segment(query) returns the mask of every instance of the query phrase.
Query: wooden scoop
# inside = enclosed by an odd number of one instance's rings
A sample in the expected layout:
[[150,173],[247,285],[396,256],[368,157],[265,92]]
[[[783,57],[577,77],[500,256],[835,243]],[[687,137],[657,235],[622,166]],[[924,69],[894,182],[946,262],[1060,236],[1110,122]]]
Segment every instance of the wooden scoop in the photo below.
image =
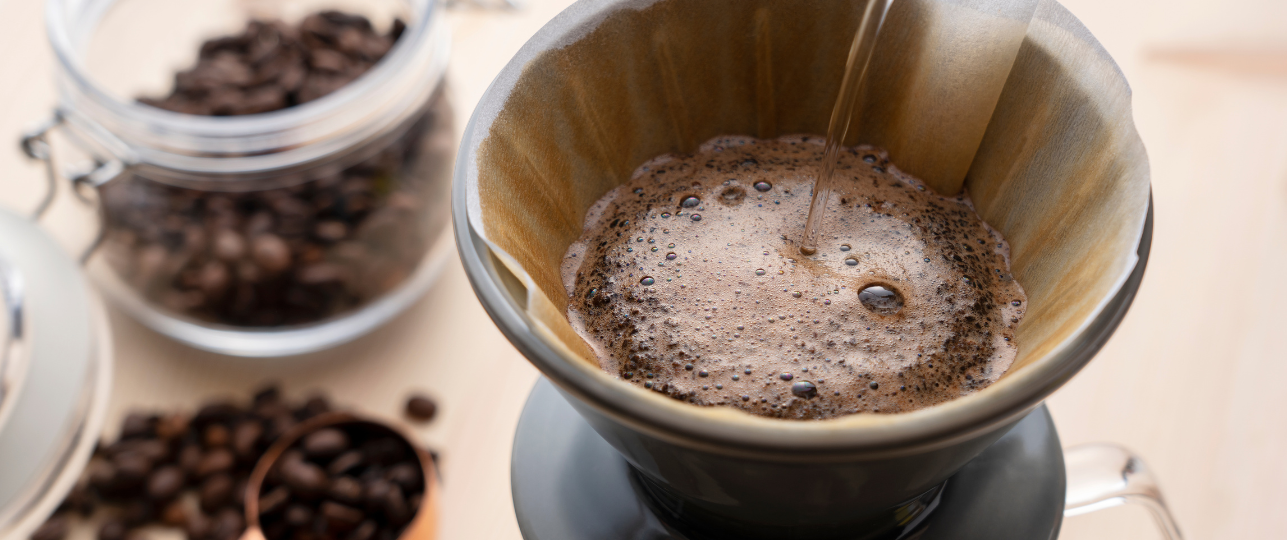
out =
[[424,482],[424,493],[421,503],[414,516],[399,536],[399,540],[437,540],[440,487],[437,480],[435,467],[431,457],[400,430],[383,423],[343,412],[331,412],[316,416],[294,427],[278,439],[258,461],[249,479],[245,494],[245,517],[247,528],[239,540],[266,540],[259,521],[259,497],[265,478],[286,451],[302,438],[323,428],[361,424],[368,428],[385,432],[401,439],[413,450],[421,466]]

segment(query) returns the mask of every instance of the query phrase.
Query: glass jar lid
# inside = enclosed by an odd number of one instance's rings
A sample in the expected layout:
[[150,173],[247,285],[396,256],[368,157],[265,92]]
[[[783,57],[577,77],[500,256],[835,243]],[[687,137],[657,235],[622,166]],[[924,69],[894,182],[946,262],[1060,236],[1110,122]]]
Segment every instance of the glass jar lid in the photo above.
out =
[[0,209],[0,302],[3,306],[0,369],[0,537],[25,537],[54,510],[86,464],[102,425],[110,386],[111,346],[104,311],[88,285],[78,264],[48,235],[30,220]]

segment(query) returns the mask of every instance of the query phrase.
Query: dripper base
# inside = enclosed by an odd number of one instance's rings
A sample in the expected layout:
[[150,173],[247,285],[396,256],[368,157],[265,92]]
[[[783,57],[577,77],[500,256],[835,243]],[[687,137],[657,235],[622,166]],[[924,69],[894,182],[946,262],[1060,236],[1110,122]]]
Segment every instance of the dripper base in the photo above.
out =
[[[627,462],[582,419],[546,378],[539,379],[526,403],[516,433],[511,462],[511,489],[519,525],[525,540],[723,540],[676,525],[673,517],[658,509]],[[1049,413],[1043,404],[1018,423],[1014,428],[953,476],[937,495],[929,495],[924,519],[886,534],[890,540],[989,540],[1057,538],[1062,518],[1065,489],[1065,473],[1061,446]],[[864,531],[855,531],[851,538],[868,538]]]

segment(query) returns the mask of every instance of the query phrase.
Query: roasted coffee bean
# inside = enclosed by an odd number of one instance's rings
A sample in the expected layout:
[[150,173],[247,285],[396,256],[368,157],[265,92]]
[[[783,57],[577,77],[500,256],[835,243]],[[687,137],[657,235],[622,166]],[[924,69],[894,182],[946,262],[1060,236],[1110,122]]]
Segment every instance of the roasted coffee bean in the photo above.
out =
[[157,437],[163,440],[168,441],[179,439],[188,433],[190,420],[187,415],[179,414],[169,414],[161,417],[156,424],[155,431]]
[[328,495],[330,498],[345,504],[356,505],[361,505],[364,501],[364,494],[362,485],[357,479],[347,476],[342,476],[332,479]]
[[159,501],[165,501],[177,496],[184,487],[185,479],[185,474],[178,466],[168,465],[155,469],[148,479],[147,494],[149,498]]
[[343,453],[330,462],[327,468],[328,473],[334,476],[348,473],[365,462],[364,454],[360,451],[355,450]]
[[263,387],[255,392],[252,401],[255,408],[271,404],[281,404],[282,398],[280,388],[275,384],[271,384]]
[[228,446],[230,442],[231,436],[229,428],[223,424],[210,424],[204,429],[203,436],[203,442],[206,448],[220,448]]
[[407,400],[405,408],[406,415],[410,418],[417,421],[424,422],[432,420],[436,413],[436,403],[428,397],[421,395],[413,395]]
[[128,530],[124,522],[118,519],[108,519],[99,528],[97,535],[97,540],[125,540]]
[[101,457],[95,457],[87,463],[85,475],[88,479],[90,486],[100,491],[104,491],[109,492],[114,490],[117,480],[117,472],[115,466],[108,460]]
[[402,442],[391,437],[386,437],[370,441],[362,445],[361,450],[368,460],[376,464],[387,465],[403,460],[406,456],[406,448]]
[[208,512],[212,512],[232,502],[234,487],[234,480],[228,474],[216,474],[206,479],[201,485],[199,492],[199,503],[202,510]]
[[82,476],[69,492],[67,496],[57,509],[56,512],[75,512],[87,517],[93,513],[95,507],[94,498],[90,491],[89,481],[86,476]]
[[319,508],[319,513],[325,520],[328,530],[332,532],[345,532],[351,530],[361,523],[365,516],[362,512],[356,509],[345,505],[330,501],[324,501]]
[[316,497],[321,495],[329,488],[329,481],[323,470],[314,464],[306,462],[284,464],[282,471],[283,480],[297,496],[308,498]]
[[313,517],[313,510],[308,506],[301,504],[291,504],[286,509],[284,515],[284,521],[293,527],[301,527],[309,525],[312,521]]
[[303,406],[297,412],[297,416],[302,420],[310,418],[330,411],[331,407],[329,401],[325,396],[319,395],[315,395],[308,398]]
[[213,530],[214,524],[210,517],[199,511],[194,511],[188,513],[184,530],[189,540],[198,540],[207,539]]
[[122,440],[146,438],[153,436],[156,418],[151,415],[136,413],[131,413],[127,415],[122,424],[120,436]]
[[215,402],[203,406],[192,420],[192,424],[202,429],[206,426],[212,423],[228,423],[235,419],[242,414],[241,409],[232,403],[226,402]]
[[202,457],[194,472],[194,476],[200,480],[214,474],[224,473],[230,471],[236,462],[233,455],[227,448],[218,448],[205,453]]
[[310,434],[303,439],[302,448],[307,456],[316,460],[326,460],[336,456],[348,449],[350,444],[348,436],[338,429],[327,428],[318,430]]
[[259,500],[259,510],[261,514],[266,515],[273,514],[284,509],[290,498],[290,491],[284,486],[279,486],[266,494],[262,495]]
[[151,502],[144,499],[132,499],[125,502],[120,513],[121,519],[130,527],[136,527],[141,526],[152,520],[156,515],[156,508]]
[[252,420],[247,420],[238,424],[233,433],[232,440],[232,445],[235,453],[240,457],[247,458],[254,456],[257,451],[258,444],[264,433],[263,425],[260,422]]
[[125,486],[139,485],[151,474],[152,462],[141,453],[133,451],[125,451],[113,457],[112,462],[116,471],[116,481]]
[[420,490],[422,486],[422,472],[420,468],[414,464],[409,462],[402,462],[394,465],[387,470],[385,474],[386,479],[398,486],[405,492],[412,492]]
[[160,519],[161,523],[173,527],[185,527],[188,517],[188,512],[182,500],[175,500],[168,504],[161,510]]
[[402,490],[395,485],[385,493],[381,502],[381,509],[387,519],[392,523],[396,525],[403,525],[408,522],[412,514]]
[[199,468],[203,458],[203,454],[200,447],[194,443],[185,446],[180,450],[177,461],[178,465],[189,475],[196,476],[196,473]]
[[211,540],[236,540],[241,536],[245,528],[244,516],[235,508],[222,508],[214,517],[210,535]]
[[66,516],[59,514],[55,514],[46,521],[31,534],[30,540],[61,540],[66,537],[70,529],[70,521]]
[[374,540],[378,525],[373,520],[366,520],[362,522],[352,531],[348,535],[344,537],[344,540]]

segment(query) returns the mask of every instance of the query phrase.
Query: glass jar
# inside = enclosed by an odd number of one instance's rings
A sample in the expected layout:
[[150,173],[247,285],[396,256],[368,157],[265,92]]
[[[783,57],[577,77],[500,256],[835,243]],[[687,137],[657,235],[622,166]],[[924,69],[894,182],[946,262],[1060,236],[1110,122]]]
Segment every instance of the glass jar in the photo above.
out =
[[[452,253],[447,200],[455,137],[444,85],[449,39],[436,0],[389,0],[323,4],[304,0],[49,0],[47,10],[48,33],[56,57],[59,105],[50,128],[63,133],[91,172],[71,175],[78,186],[97,188],[102,228],[98,250],[89,267],[95,282],[114,303],[151,328],[198,347],[234,355],[273,356],[309,352],[352,339],[396,315],[421,295]],[[170,75],[193,64],[204,40],[239,34],[250,20],[279,20],[290,26],[325,8],[368,16],[376,30],[397,39],[380,61],[359,77],[322,97],[277,111],[239,116],[204,116],[172,112],[140,103],[137,98],[167,93]],[[59,164],[65,171],[77,168],[60,154]],[[306,59],[316,70],[316,55]]]

